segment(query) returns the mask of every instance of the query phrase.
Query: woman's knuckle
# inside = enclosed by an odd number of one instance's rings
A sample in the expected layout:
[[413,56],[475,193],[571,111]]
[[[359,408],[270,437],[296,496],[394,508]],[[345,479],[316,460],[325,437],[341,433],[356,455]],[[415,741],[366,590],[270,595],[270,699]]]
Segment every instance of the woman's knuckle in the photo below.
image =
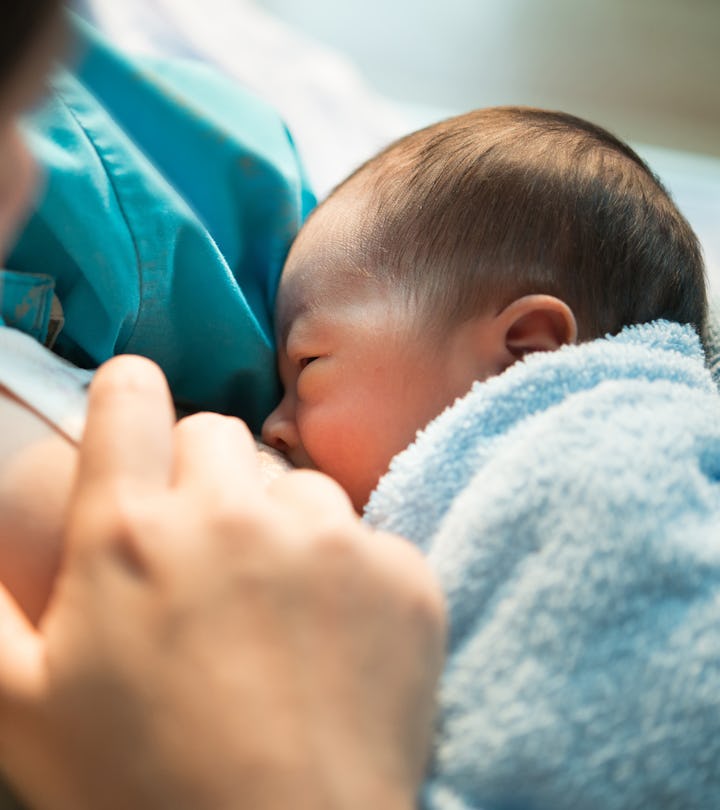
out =
[[393,535],[381,535],[375,539],[380,544],[377,548],[384,557],[385,565],[393,571],[393,578],[398,597],[404,601],[407,610],[413,614],[418,620],[429,626],[440,627],[446,623],[446,610],[445,599],[439,583],[423,554],[407,541]]
[[117,482],[106,484],[102,501],[98,499],[95,511],[97,518],[101,521],[104,534],[119,541],[130,538],[137,531],[138,513],[136,501],[123,485]]
[[325,519],[320,518],[310,536],[309,546],[314,554],[323,560],[336,566],[351,566],[356,567],[361,565],[362,549],[358,542],[357,532],[344,521],[339,520],[335,517],[329,517]]
[[176,429],[179,433],[198,432],[205,436],[208,432],[218,434],[242,434],[252,438],[245,422],[236,417],[203,411],[182,418],[178,423]]
[[231,545],[241,544],[246,545],[268,535],[270,531],[268,525],[271,520],[252,504],[241,503],[231,498],[224,498],[214,505],[211,519],[213,535],[221,541]]
[[349,499],[346,494],[338,484],[323,473],[314,470],[298,469],[289,472],[281,477],[271,487],[272,495],[282,502],[293,504],[302,513],[313,517],[340,511],[344,514],[353,514]]
[[430,627],[442,627],[445,623],[445,603],[443,595],[438,585],[433,581],[424,578],[415,582],[415,586],[410,590],[407,598],[410,604],[412,612],[421,622]]

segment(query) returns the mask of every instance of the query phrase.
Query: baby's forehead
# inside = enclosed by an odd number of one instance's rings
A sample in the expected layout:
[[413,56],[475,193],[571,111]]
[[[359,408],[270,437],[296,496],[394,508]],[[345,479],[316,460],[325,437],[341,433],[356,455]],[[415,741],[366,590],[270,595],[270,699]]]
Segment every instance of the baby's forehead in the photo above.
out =
[[375,230],[377,206],[373,201],[372,186],[361,178],[353,177],[335,191],[312,212],[296,238],[293,247],[305,253],[312,252],[352,252],[360,239]]
[[301,261],[287,265],[282,277],[276,301],[276,327],[281,337],[285,337],[291,325],[304,315],[321,309],[329,305],[351,285],[351,280],[338,262],[324,261]]
[[367,196],[360,191],[354,192],[354,184],[335,193],[313,212],[294,241],[284,267],[276,301],[276,326],[280,337],[303,313],[320,309],[345,296],[351,296],[358,286],[371,280],[374,275],[366,265],[364,246],[369,225]]
[[302,322],[307,324],[334,319],[339,312],[348,312],[350,308],[357,308],[364,301],[378,297],[387,298],[387,288],[374,275],[362,269],[357,269],[341,256],[338,261],[329,261],[298,263],[288,267],[283,277],[276,301],[276,334],[279,344],[285,344],[290,332]]
[[275,321],[276,336],[279,344],[285,343],[289,332],[294,322],[308,310],[308,296],[299,275],[293,274],[291,275],[284,275],[276,298]]
[[281,280],[276,300],[275,322],[277,339],[280,344],[285,343],[289,332],[298,321],[304,317],[322,310],[333,297],[334,291],[341,289],[343,272],[338,269],[338,265],[317,255],[311,255],[301,258],[296,255],[287,262]]
[[367,275],[367,269],[363,267],[362,239],[356,219],[350,217],[350,212],[331,202],[325,204],[329,208],[316,211],[303,227],[294,242],[284,266],[280,282],[281,297],[311,294],[319,287],[334,286],[351,281],[353,276]]

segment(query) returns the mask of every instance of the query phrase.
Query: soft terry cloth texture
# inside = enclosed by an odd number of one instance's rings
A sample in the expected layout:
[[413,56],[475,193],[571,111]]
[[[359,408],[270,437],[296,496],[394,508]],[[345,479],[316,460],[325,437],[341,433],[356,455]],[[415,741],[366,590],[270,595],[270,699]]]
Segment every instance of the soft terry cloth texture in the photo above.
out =
[[434,765],[423,795],[425,806],[444,810],[463,808],[614,810],[621,808],[712,808],[720,804],[720,397],[705,366],[700,344],[691,329],[660,322],[624,330],[619,336],[530,357],[474,389],[434,421],[393,464],[368,504],[366,519],[373,525],[403,534],[426,550],[448,598],[451,626],[448,663],[441,691],[441,719]]

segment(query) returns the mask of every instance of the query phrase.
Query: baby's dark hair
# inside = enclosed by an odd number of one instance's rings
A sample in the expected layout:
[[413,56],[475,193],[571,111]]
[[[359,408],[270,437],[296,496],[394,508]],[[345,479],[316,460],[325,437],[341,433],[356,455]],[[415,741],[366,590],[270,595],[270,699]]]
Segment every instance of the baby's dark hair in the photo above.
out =
[[11,0],[4,3],[0,28],[0,89],[10,80],[31,48],[35,40],[62,10],[62,0]]
[[563,299],[575,313],[581,341],[618,332],[623,326],[664,318],[692,325],[702,334],[706,312],[705,278],[702,256],[696,236],[650,169],[628,146],[602,128],[567,114],[528,108],[482,109],[446,120],[400,139],[357,170],[333,194],[360,182],[371,198],[352,251],[366,272],[401,285],[437,326],[459,322],[481,312],[498,311],[521,295],[545,293]]

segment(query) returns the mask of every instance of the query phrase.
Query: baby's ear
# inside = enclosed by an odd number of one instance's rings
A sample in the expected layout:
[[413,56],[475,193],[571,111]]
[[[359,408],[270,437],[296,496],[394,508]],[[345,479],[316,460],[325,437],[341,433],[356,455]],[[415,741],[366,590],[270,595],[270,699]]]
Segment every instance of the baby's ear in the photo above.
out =
[[553,296],[541,294],[524,296],[512,302],[499,315],[505,326],[505,344],[508,351],[518,359],[531,352],[556,350],[562,345],[574,343],[577,339],[577,324],[573,312],[565,302]]

